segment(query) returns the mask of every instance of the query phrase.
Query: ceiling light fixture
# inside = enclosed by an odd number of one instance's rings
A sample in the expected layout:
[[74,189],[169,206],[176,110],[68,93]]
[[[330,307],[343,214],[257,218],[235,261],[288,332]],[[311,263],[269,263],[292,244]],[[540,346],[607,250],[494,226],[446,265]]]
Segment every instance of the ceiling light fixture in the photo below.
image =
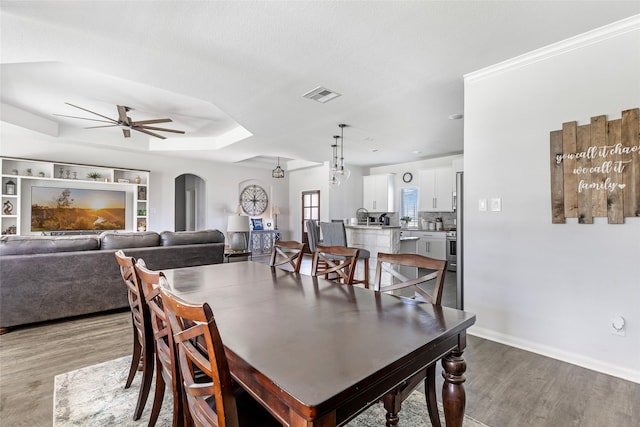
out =
[[279,160],[279,155],[278,157],[278,161],[277,166],[276,168],[272,170],[272,177],[277,179],[284,178],[285,176],[285,171],[280,167]]
[[340,182],[339,178],[337,174],[338,170],[338,160],[337,156],[338,140],[340,136],[334,134],[335,143],[331,144],[332,152],[332,156],[330,165],[329,178],[329,183],[331,187],[336,187],[340,186]]
[[340,159],[339,166],[337,172],[341,179],[347,180],[350,176],[351,172],[349,169],[345,169],[344,162],[344,129],[347,125],[343,123],[337,125],[341,128],[340,145]]

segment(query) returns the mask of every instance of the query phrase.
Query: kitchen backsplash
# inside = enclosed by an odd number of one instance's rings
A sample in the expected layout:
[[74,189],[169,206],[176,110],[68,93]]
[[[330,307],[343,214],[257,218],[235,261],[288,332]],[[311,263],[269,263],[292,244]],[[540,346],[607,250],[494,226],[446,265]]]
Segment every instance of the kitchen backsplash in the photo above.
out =
[[447,229],[456,227],[455,222],[457,217],[455,212],[419,212],[418,215],[419,219],[418,223],[419,225],[422,219],[431,222],[435,222],[437,218],[442,218],[444,228]]

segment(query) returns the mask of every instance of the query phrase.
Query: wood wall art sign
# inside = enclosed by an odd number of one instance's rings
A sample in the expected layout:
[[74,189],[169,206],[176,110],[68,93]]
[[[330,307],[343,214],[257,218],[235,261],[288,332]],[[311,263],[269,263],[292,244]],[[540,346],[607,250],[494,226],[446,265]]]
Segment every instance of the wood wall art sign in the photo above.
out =
[[591,224],[594,217],[608,217],[608,224],[623,224],[625,217],[640,217],[640,107],[623,111],[620,119],[607,121],[604,115],[592,117],[589,124],[578,125],[576,121],[563,123],[562,130],[550,131],[550,161],[551,185],[552,223],[565,223],[566,218],[578,218],[578,223]]

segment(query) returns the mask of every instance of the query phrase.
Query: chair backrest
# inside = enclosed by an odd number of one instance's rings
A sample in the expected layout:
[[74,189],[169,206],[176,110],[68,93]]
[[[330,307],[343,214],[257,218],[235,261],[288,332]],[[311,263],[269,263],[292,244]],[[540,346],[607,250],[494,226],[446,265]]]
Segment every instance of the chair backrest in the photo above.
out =
[[304,244],[296,241],[275,241],[273,247],[271,255],[270,264],[273,268],[275,266],[288,271],[299,272],[301,267]]
[[[378,291],[387,292],[404,288],[413,287],[418,296],[435,305],[441,305],[442,295],[447,262],[443,260],[439,260],[415,254],[390,254],[378,252],[376,272],[374,283],[374,290]],[[420,275],[420,269],[425,269],[430,270],[427,274],[420,276],[415,279],[410,279],[401,274],[397,269],[397,266],[402,266],[415,267]],[[382,273],[383,271],[400,281],[397,283],[381,286]],[[435,280],[432,294],[427,293],[424,289],[417,285],[429,282]]]
[[[176,345],[186,398],[191,416],[196,425],[217,426],[238,426],[238,414],[231,376],[222,341],[212,312],[208,304],[196,305],[184,301],[163,287],[161,293],[167,318],[170,323]],[[211,401],[210,397],[214,398],[215,406]],[[196,382],[196,370],[198,374],[198,381]],[[203,373],[208,378],[202,378]]]
[[[326,246],[318,245],[313,253],[312,264],[312,276],[317,276],[321,275],[325,278],[337,281],[341,283],[352,285],[354,280],[354,276],[359,250],[356,248],[349,248],[342,246]],[[331,276],[335,276],[333,279]]]
[[[163,286],[167,287],[168,283],[166,278],[162,272],[150,270],[146,266],[144,260],[140,259],[135,263],[135,269],[140,281],[146,303],[148,305],[150,314],[150,322],[155,340],[156,358],[157,362],[161,364],[162,368],[162,375],[166,384],[171,384],[174,395],[174,405],[180,406],[182,391],[181,392],[180,375],[171,330],[165,314],[163,301],[160,292]],[[181,418],[182,414],[178,413],[173,416]]]
[[115,257],[118,264],[123,281],[127,289],[128,299],[132,315],[133,323],[137,333],[138,341],[143,349],[148,348],[145,344],[145,339],[153,336],[151,329],[149,309],[144,299],[141,286],[134,267],[136,260],[132,257],[126,256],[122,250],[115,251]]
[[347,241],[345,228],[343,222],[321,222],[320,226],[322,233],[323,241],[323,245],[328,246],[347,246]]
[[319,237],[318,227],[315,220],[307,219],[305,222],[307,233],[309,245],[309,249],[313,252],[315,251],[317,246],[320,242]]

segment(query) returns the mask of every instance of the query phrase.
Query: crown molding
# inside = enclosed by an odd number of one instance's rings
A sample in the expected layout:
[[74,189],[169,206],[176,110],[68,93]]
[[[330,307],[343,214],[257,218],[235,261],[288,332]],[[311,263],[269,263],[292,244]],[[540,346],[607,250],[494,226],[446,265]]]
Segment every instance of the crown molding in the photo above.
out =
[[631,32],[640,30],[640,14],[639,14],[587,32],[521,55],[464,75],[464,81],[469,82],[476,81],[508,71],[523,67],[578,49]]

